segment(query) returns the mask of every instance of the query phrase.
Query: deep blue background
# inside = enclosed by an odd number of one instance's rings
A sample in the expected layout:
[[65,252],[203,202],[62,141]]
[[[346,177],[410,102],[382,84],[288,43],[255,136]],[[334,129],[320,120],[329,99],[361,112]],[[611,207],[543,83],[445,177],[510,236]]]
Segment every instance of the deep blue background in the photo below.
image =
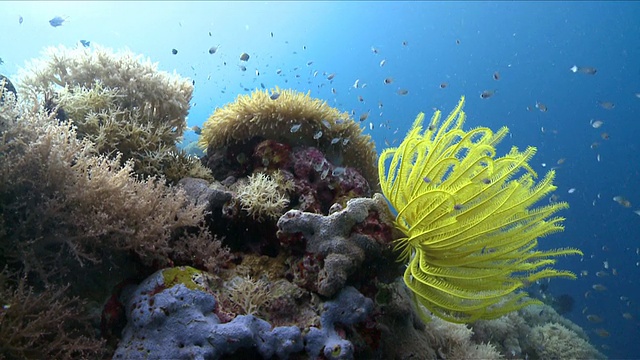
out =
[[[159,63],[159,68],[196,80],[189,125],[201,125],[214,109],[234,100],[237,95],[264,85],[307,91],[341,110],[371,113],[364,125],[381,150],[386,142],[399,143],[418,112],[440,108],[447,114],[462,94],[467,96],[467,127],[508,125],[512,132],[500,148],[502,154],[512,145],[539,148],[531,164],[540,174],[557,165],[557,195],[572,206],[561,214],[566,217],[566,231],[541,240],[541,247],[580,247],[586,256],[559,259],[558,267],[589,273],[576,281],[552,280],[549,295],[571,294],[576,300],[575,309],[566,316],[585,328],[594,344],[611,358],[640,358],[639,304],[640,218],[634,211],[640,209],[640,115],[640,4],[631,2],[456,2],[243,2],[235,3],[179,2],[0,2],[0,73],[14,78],[19,68],[49,45],[76,46],[80,38],[115,49],[128,48]],[[597,67],[597,75],[574,74],[568,70],[572,65]],[[239,70],[239,55],[243,52],[251,54],[246,73]],[[590,324],[582,311],[587,306],[586,314],[597,314],[605,319],[602,324]],[[47,21],[57,15],[68,19],[61,27],[51,27]],[[620,194],[634,205],[626,209],[611,199]],[[609,277],[597,278],[594,273],[603,269],[603,261],[609,261]],[[597,101],[612,101],[616,108],[607,111],[598,105]],[[603,128],[593,129],[589,123],[592,118],[604,120]],[[493,98],[481,99],[479,95],[483,90],[497,90]],[[609,290],[600,293],[590,289],[594,283],[604,284]],[[612,336],[603,339],[595,333],[596,328],[605,328]],[[351,87],[357,78],[368,87],[356,89]],[[535,108],[537,100],[549,108],[544,113]],[[395,94],[400,87],[410,90],[406,97]],[[219,44],[218,53],[209,55],[208,48]],[[385,86],[383,79],[392,75],[395,83]],[[626,311],[633,315],[632,321],[621,317]],[[336,73],[332,83],[325,78],[328,73]],[[610,140],[602,140],[601,132],[610,134]],[[500,72],[500,81],[492,79],[495,71]],[[195,139],[194,133],[187,133],[187,141]],[[600,143],[596,149],[589,148],[594,141]],[[438,85],[447,81],[445,90]]]

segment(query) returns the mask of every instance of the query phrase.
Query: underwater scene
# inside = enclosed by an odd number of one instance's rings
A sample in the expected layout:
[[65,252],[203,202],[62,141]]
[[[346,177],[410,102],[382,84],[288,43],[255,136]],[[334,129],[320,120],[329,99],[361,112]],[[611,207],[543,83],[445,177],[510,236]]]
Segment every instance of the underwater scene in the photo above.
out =
[[130,1],[2,1],[0,9],[0,359],[638,359],[640,355],[640,100],[640,2],[516,2],[284,1],[280,2]]

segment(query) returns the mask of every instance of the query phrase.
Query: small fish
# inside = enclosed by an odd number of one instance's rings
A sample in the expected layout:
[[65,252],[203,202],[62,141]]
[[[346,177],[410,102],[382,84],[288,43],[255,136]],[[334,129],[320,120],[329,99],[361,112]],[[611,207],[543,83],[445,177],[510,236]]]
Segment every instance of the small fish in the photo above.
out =
[[313,77],[317,77],[318,73],[318,71],[317,70],[313,72]]
[[386,64],[386,60],[384,58],[379,64],[380,67],[382,67]]
[[282,71],[281,69],[277,69],[276,74],[279,75],[283,72]]
[[380,51],[376,48],[372,46],[371,49],[371,50],[374,54],[378,54],[379,52]]
[[601,138],[604,140],[608,140],[610,139],[610,135],[606,132],[602,132],[604,133],[601,133]]
[[493,73],[493,79],[497,81],[498,80],[500,80],[500,75],[498,71],[497,71]]
[[345,172],[345,168],[343,167],[337,167],[332,171],[332,175],[335,176],[340,176],[344,174]]
[[456,39],[455,43],[456,41],[456,45],[458,45],[462,42],[458,39]]
[[335,88],[331,88],[332,95],[333,93],[335,95],[337,92]]
[[313,63],[313,61],[308,61],[306,65],[309,66],[311,66]]
[[373,130],[374,128],[374,126],[372,122],[370,122],[369,125],[370,130]]
[[354,82],[353,87],[354,88],[358,88],[359,84],[359,79],[358,79]]
[[264,89],[266,88],[264,84],[265,83],[260,83],[261,88]]
[[408,41],[404,40],[406,41],[402,41],[402,45],[404,46],[408,46]]
[[57,27],[62,25],[65,21],[66,20],[59,16],[57,16],[48,21],[52,27]]
[[614,107],[615,109],[615,104],[613,102],[607,101],[597,101],[597,104],[601,106],[602,108],[608,110],[612,110]]
[[274,38],[272,37],[274,37],[274,33],[272,32],[270,32],[270,37]]
[[599,271],[594,274],[598,277],[601,278],[609,276],[608,272],[604,271]]
[[568,191],[569,194],[571,194],[575,192],[577,190],[574,188],[570,188]]
[[603,321],[603,320],[600,316],[592,314],[590,314],[586,316],[588,321],[594,323],[599,323]]
[[601,284],[596,284],[592,285],[592,288],[597,291],[606,291],[607,289],[607,287]]
[[202,130],[199,126],[195,125],[190,128],[196,135],[201,135],[202,131]]
[[578,73],[579,72],[585,74],[592,75],[596,74],[597,70],[596,68],[590,67],[579,67],[576,65],[575,65],[569,69],[574,73]]
[[218,46],[211,46],[213,47],[210,47],[209,51],[208,49],[209,54],[215,54],[217,51],[218,50]]
[[212,34],[209,30],[208,34],[211,38]]
[[21,24],[23,23],[23,17],[21,16],[20,15],[18,20],[20,25]]
[[481,92],[480,97],[482,99],[487,99],[491,97],[495,94],[496,91],[494,90],[485,90]]
[[605,123],[601,120],[597,120],[591,119],[590,124],[593,128],[599,128]]
[[246,66],[242,65],[239,65],[240,70],[244,72],[245,71],[247,70]]
[[256,76],[259,76],[260,74],[258,69],[256,69],[255,72]]
[[603,338],[606,338],[610,336],[610,334],[607,330],[600,328],[598,329],[595,330],[595,331],[597,335]]
[[360,95],[358,95],[358,101],[360,102],[364,102],[364,98]]
[[566,158],[561,158],[559,159],[558,159],[556,163],[558,164],[556,165],[562,165],[564,162],[565,164]]
[[296,133],[301,127],[301,124],[295,124],[290,128],[290,132],[292,133]]
[[403,96],[408,94],[410,92],[406,89],[400,89],[395,92],[399,95]]
[[624,207],[629,208],[632,206],[631,202],[622,196],[614,196],[613,199],[615,201],[619,204]]
[[631,313],[627,312],[626,312],[622,314],[622,317],[627,320],[633,320],[633,315]]
[[315,134],[314,132],[313,139],[316,140],[317,140],[321,138],[323,134],[322,130],[318,130]]
[[245,53],[242,53],[240,56],[240,60],[245,62],[249,60],[250,57],[249,54]]
[[330,81],[334,79],[335,75],[335,73],[331,73],[327,76],[327,80],[331,80]]
[[176,55],[178,52],[178,50],[174,48],[175,49],[171,49],[173,50],[171,51],[173,55]]
[[446,88],[448,85],[448,83],[446,82],[444,82],[442,83],[438,86],[442,89]]
[[90,41],[86,40],[80,40],[79,42],[85,47],[89,47],[90,45]]
[[542,112],[547,112],[548,110],[547,106],[544,104],[537,101],[535,107],[541,111]]
[[394,80],[393,77],[389,77],[385,78],[383,82],[388,85],[388,84],[392,84]]
[[349,143],[349,138],[345,138],[344,140],[343,138],[342,145],[345,146]]
[[271,100],[276,100],[280,97],[280,93],[279,92],[275,92],[271,94],[270,97]]
[[331,144],[333,145],[337,143],[342,139],[339,138],[334,138],[331,140]]
[[369,116],[369,112],[364,112],[366,113],[361,114],[359,118],[360,123],[361,122],[365,121],[368,117]]
[[4,64],[4,60],[3,62],[2,58],[0,58],[0,65]]

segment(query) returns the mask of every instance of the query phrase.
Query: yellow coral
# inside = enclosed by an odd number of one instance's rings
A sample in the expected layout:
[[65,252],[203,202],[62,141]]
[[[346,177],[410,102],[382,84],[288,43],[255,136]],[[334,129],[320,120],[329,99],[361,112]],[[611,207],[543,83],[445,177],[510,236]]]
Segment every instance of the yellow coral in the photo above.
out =
[[[495,146],[509,131],[505,126],[494,133],[489,128],[478,128],[467,131],[461,130],[466,116],[462,109],[464,102],[463,96],[454,111],[439,126],[440,112],[436,111],[423,133],[423,112],[418,116],[408,134],[399,147],[384,150],[379,159],[379,177],[383,192],[393,207],[397,210],[396,226],[407,236],[396,241],[396,248],[402,250],[401,259],[409,262],[404,275],[405,284],[416,294],[416,300],[438,316],[454,322],[468,322],[479,318],[492,319],[535,302],[531,299],[523,300],[527,293],[515,291],[538,279],[558,276],[575,278],[575,274],[550,268],[558,255],[583,254],[578,249],[536,250],[537,238],[563,230],[561,222],[564,218],[550,216],[569,205],[562,202],[531,208],[536,202],[555,189],[552,183],[555,172],[551,171],[536,185],[534,181],[535,173],[527,163],[537,150],[532,146],[521,152],[514,146],[506,156],[495,158]],[[525,173],[512,180],[522,169]]]
[[[331,107],[324,101],[310,97],[309,93],[303,93],[292,90],[284,90],[277,87],[269,91],[256,90],[249,95],[239,95],[236,101],[216,110],[203,125],[202,133],[198,144],[204,149],[217,149],[231,144],[242,143],[258,136],[267,139],[285,142],[293,146],[301,145],[318,147],[337,166],[343,165],[356,168],[365,178],[373,189],[377,188],[376,151],[370,136],[362,134],[362,129],[348,114]],[[294,125],[300,125],[295,132],[290,131]],[[276,99],[272,99],[272,94],[280,94]]]

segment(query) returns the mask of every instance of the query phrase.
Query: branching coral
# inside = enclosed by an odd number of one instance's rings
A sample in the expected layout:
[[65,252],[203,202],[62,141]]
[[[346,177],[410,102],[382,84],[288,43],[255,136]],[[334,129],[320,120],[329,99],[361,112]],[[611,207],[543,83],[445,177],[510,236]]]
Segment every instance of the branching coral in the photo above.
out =
[[[397,211],[396,225],[406,236],[396,241],[396,248],[402,250],[401,259],[409,262],[403,279],[416,295],[417,301],[439,316],[454,322],[467,322],[479,318],[494,318],[537,301],[523,299],[527,294],[514,292],[532,282],[542,278],[559,277],[576,278],[572,273],[550,268],[558,255],[582,254],[578,249],[536,250],[537,238],[562,230],[562,218],[550,216],[569,205],[562,202],[531,208],[536,202],[555,189],[552,183],[555,172],[551,171],[536,185],[534,181],[535,173],[527,163],[537,150],[531,146],[521,153],[515,146],[507,155],[495,159],[495,145],[508,133],[505,126],[495,133],[487,128],[477,128],[467,132],[461,129],[465,119],[464,96],[450,115],[440,124],[440,111],[436,112],[423,132],[424,113],[418,116],[406,137],[399,147],[384,150],[379,159],[379,178],[385,196]],[[525,174],[513,179],[523,169]]]
[[35,95],[50,110],[57,109],[58,116],[62,120],[70,119],[76,127],[78,136],[95,142],[98,153],[112,155],[120,151],[124,162],[132,158],[134,171],[144,175],[163,175],[171,182],[177,182],[181,177],[190,176],[210,178],[210,174],[205,170],[197,159],[189,157],[177,149],[175,144],[180,138],[186,126],[186,118],[193,89],[191,81],[158,70],[156,65],[128,51],[117,53],[99,46],[92,46],[93,50],[86,48],[69,49],[64,47],[46,49],[43,59],[35,60],[22,71],[19,85],[24,95]]
[[[108,261],[118,262],[112,256],[129,251],[137,256],[137,260],[147,265],[168,264],[178,248],[183,250],[179,257],[188,259],[194,250],[198,254],[211,243],[217,241],[205,230],[200,227],[204,220],[204,205],[194,205],[189,202],[183,190],[166,186],[161,179],[138,180],[133,173],[131,161],[121,166],[119,156],[110,158],[97,154],[91,141],[77,139],[75,128],[68,122],[59,122],[43,111],[37,111],[25,104],[7,100],[0,108],[0,129],[3,135],[0,139],[0,223],[0,262],[26,271],[29,275],[38,274],[40,279],[64,282],[64,274],[78,276],[77,267]],[[194,244],[187,247],[180,247],[177,243],[186,238]]]
[[271,297],[268,281],[261,279],[254,280],[251,276],[238,277],[239,276],[230,280],[226,285],[226,295],[233,305],[237,307],[242,315],[253,315],[258,313],[260,309],[268,305]]
[[271,175],[263,173],[258,173],[250,175],[247,180],[236,183],[237,196],[240,202],[242,209],[255,219],[261,220],[265,217],[267,218],[276,219],[284,213],[284,210],[289,203],[287,192],[291,191],[293,186],[291,182],[285,180],[280,172],[276,172]]
[[[275,100],[268,91],[255,91],[250,95],[240,95],[236,101],[216,110],[204,124],[198,144],[210,154],[216,149],[248,141],[255,137],[279,141],[292,146],[315,146],[330,158],[336,166],[350,166],[356,168],[367,180],[372,188],[377,188],[375,161],[377,157],[374,145],[369,135],[362,135],[362,129],[347,114],[329,106],[324,101],[312,98],[307,94],[276,88],[270,92],[280,94]],[[342,165],[338,160],[342,159]]]
[[12,276],[17,278],[15,287],[10,286],[8,282],[7,273],[0,273],[0,297],[2,304],[0,311],[0,358],[13,359],[50,359],[101,358],[107,353],[102,341],[91,335],[92,331],[83,309],[84,305],[80,299],[65,296],[65,288],[51,288],[43,292],[36,293],[28,286],[24,277]]

